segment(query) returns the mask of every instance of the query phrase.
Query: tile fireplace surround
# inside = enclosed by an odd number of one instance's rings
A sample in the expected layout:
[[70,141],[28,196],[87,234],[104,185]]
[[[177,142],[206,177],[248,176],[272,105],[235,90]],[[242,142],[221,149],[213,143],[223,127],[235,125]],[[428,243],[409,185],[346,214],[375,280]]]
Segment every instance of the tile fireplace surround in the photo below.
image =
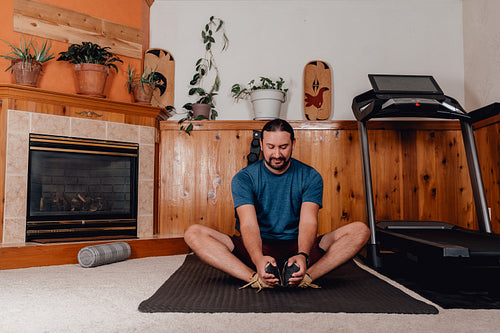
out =
[[137,235],[140,239],[153,236],[154,183],[155,127],[150,127],[105,121],[13,110],[8,110],[7,119],[7,131],[5,185],[5,194],[3,240],[3,244],[17,244],[25,242],[26,227],[27,185],[29,146],[29,134],[31,133],[82,138],[139,143],[139,165]]

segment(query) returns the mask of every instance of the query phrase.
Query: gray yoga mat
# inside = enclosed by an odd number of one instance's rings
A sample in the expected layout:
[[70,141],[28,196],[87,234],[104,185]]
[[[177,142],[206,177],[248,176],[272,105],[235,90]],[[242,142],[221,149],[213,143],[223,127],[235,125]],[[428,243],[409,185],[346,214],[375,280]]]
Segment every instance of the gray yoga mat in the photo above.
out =
[[234,312],[243,313],[256,312],[260,313],[281,312],[315,312],[380,313],[429,314],[437,314],[438,310],[433,306],[413,298],[384,281],[364,270],[351,261],[333,271],[316,281],[322,288],[318,289],[297,289],[285,288],[265,289],[258,294],[253,288],[238,289],[244,283],[202,262],[194,255],[188,255],[183,264],[150,298],[142,302],[139,306],[139,312],[172,312],[201,313]]

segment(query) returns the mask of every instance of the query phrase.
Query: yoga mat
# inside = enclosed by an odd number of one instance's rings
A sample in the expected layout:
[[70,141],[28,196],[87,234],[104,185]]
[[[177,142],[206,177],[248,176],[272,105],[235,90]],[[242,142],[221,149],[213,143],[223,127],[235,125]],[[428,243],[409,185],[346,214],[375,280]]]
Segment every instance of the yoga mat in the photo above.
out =
[[351,261],[314,282],[320,285],[321,289],[278,288],[270,289],[265,289],[258,293],[253,288],[239,289],[244,283],[200,261],[196,255],[188,255],[180,268],[160,287],[156,293],[139,305],[139,312],[170,312],[203,313],[229,312],[246,313],[256,312],[260,313],[283,312],[315,312],[380,313],[431,314],[439,313],[435,307],[415,299],[389,284],[364,270]]

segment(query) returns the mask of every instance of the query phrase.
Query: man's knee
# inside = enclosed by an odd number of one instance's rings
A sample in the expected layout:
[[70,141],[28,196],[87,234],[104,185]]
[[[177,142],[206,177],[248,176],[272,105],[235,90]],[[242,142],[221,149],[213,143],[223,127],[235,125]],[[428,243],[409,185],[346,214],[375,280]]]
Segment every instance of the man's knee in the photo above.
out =
[[351,244],[355,246],[364,246],[369,239],[370,235],[370,230],[365,223],[361,222],[353,222],[343,226],[336,230],[324,235],[319,245],[323,249],[329,249],[330,245],[339,240],[340,238],[347,237],[346,239],[350,239]]
[[352,224],[351,222],[352,231],[351,231],[353,234],[358,236],[360,241],[363,245],[369,240],[371,234],[370,230],[365,223],[361,222],[353,222]]
[[219,243],[225,246],[230,251],[234,250],[234,246],[230,237],[229,236],[207,226],[202,225],[198,224],[195,224],[188,227],[185,231],[184,235],[184,239],[186,243],[190,248],[194,250],[199,247],[207,244],[214,241]]
[[189,245],[196,241],[196,239],[197,239],[202,235],[204,226],[197,224],[195,224],[190,226],[185,230],[184,234],[184,238],[185,242]]

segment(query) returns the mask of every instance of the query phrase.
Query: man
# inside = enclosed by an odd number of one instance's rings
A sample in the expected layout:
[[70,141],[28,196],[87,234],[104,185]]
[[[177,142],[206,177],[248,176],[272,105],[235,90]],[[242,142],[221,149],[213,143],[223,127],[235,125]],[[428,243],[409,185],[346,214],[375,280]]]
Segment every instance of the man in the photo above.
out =
[[276,119],[268,122],[262,129],[260,143],[264,158],[238,172],[234,177],[231,184],[236,215],[236,229],[241,235],[229,236],[202,225],[192,225],[185,231],[185,241],[199,258],[210,265],[246,282],[248,286],[260,289],[281,286],[316,287],[312,282],[353,257],[367,242],[370,232],[363,222],[353,222],[317,238],[318,213],[322,205],[323,182],[320,174],[311,167],[291,157],[296,141],[292,127],[284,120]]

